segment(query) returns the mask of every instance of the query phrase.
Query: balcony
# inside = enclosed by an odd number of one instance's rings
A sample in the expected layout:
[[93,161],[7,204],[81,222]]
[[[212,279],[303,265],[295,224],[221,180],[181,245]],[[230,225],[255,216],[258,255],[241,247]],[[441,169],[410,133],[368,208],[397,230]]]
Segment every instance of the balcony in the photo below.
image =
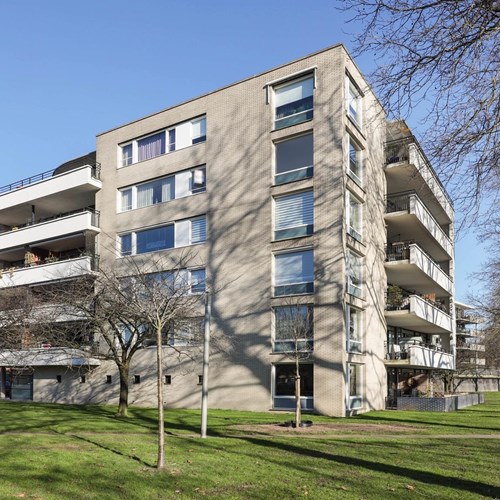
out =
[[388,325],[430,334],[439,334],[452,332],[452,317],[449,315],[448,310],[442,302],[438,302],[427,297],[401,290],[401,292],[393,289],[389,291],[387,299],[387,308],[385,312],[386,321]]
[[388,236],[394,235],[398,235],[398,240],[405,241],[411,240],[419,242],[421,247],[423,247],[434,260],[439,261],[450,260],[453,256],[453,243],[439,224],[415,192],[411,191],[388,196],[387,200],[385,220],[389,225]]
[[100,172],[100,164],[85,165],[66,172],[59,173],[58,169],[52,170],[0,187],[0,211],[8,211],[2,217],[2,223],[14,225],[20,221],[26,222],[31,214],[26,212],[27,207],[36,206],[37,213],[42,217],[53,215],[54,206],[57,206],[58,211],[65,212],[81,207],[93,205],[96,192],[101,189]]
[[34,223],[11,227],[10,230],[0,233],[0,249],[7,249],[31,245],[35,243],[49,240],[59,238],[63,236],[89,231],[95,233],[99,233],[99,212],[89,208],[86,208],[66,213],[62,213],[48,218],[40,219]]
[[0,271],[0,289],[2,288],[32,284],[46,282],[63,278],[72,278],[91,273],[96,268],[97,256],[93,255],[81,255],[66,259],[60,259],[56,260],[46,259],[38,265],[14,268]]
[[452,202],[444,187],[413,136],[388,142],[386,146],[386,174],[390,192],[396,192],[410,188],[418,192],[426,201],[432,211],[441,223],[451,223],[454,218],[454,210]]
[[450,277],[446,274],[436,262],[414,242],[400,242],[389,245],[386,250],[386,261],[385,266],[388,282],[396,284],[404,288],[411,288],[420,293],[434,293],[451,296],[453,293],[453,282]]
[[456,347],[457,349],[466,350],[477,352],[485,352],[485,345],[481,344],[474,343],[468,342],[457,342],[457,346]]
[[393,348],[386,355],[385,365],[390,367],[399,368],[422,368],[448,370],[453,370],[455,365],[453,355],[439,348],[433,348],[422,345],[411,345],[398,349]]

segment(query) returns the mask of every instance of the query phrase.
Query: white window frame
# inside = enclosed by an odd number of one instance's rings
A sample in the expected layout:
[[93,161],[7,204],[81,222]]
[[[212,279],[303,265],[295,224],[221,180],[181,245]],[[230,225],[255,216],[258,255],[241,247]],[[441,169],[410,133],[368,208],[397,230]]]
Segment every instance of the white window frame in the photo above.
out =
[[[364,402],[364,369],[365,365],[357,363],[347,363],[347,371],[346,398],[346,405],[348,410],[359,410],[363,408]],[[351,395],[351,372],[350,370],[351,366],[356,368],[359,371],[356,378],[356,386],[358,394]]]
[[[346,113],[349,118],[360,128],[362,128],[363,122],[363,112],[362,108],[363,100],[363,95],[358,86],[354,82],[350,75],[346,75],[345,80],[345,91]],[[351,102],[355,102],[355,106],[352,106],[354,113],[351,110]]]
[[[303,303],[305,304],[286,305],[276,306],[272,308],[273,323],[272,324],[272,350],[276,353],[286,353],[295,352],[295,349],[289,350],[277,350],[275,345],[282,343],[284,344],[297,342],[297,348],[299,343],[303,343],[305,344],[310,343],[311,348],[309,348],[305,345],[303,349],[297,349],[301,352],[307,353],[314,351],[314,305],[311,303]],[[276,310],[284,307],[295,308],[306,308],[307,320],[311,322],[311,336],[307,337],[294,339],[293,337],[280,339],[276,339],[277,321]]]
[[[273,296],[307,295],[314,293],[314,251],[312,247],[308,247],[304,248],[299,248],[291,250],[278,252],[273,253],[272,268],[273,292]],[[284,255],[288,255],[294,253],[301,253],[303,252],[311,252],[312,257],[313,271],[312,281],[305,281],[294,283],[279,285],[276,282],[276,257]],[[301,285],[305,285],[305,291],[294,291],[293,288],[290,288],[289,293],[276,294],[276,289],[279,287],[300,287]],[[308,285],[312,282],[312,286]]]
[[[271,384],[272,406],[273,409],[294,410],[295,396],[291,396],[277,395],[276,369],[277,365],[291,365],[294,363],[286,362],[281,363],[272,364],[271,375]],[[305,361],[300,363],[302,365],[312,365],[313,373],[313,396],[305,396],[301,395],[301,406],[303,410],[314,410],[314,372],[315,368],[314,363]],[[288,402],[288,404],[282,405],[274,404],[279,401]]]
[[[204,116],[199,118],[191,120],[191,141],[192,145],[197,144],[201,142],[205,142],[207,134],[206,131],[206,127],[207,123],[206,116]],[[200,131],[203,132],[203,128],[205,132],[206,133],[200,133],[200,135],[195,136],[194,133],[194,129],[196,124],[200,124]],[[205,139],[201,140],[197,140],[200,139],[205,137]]]
[[[281,139],[273,144],[274,151],[273,152],[273,181],[275,185],[277,185],[313,177],[314,173],[314,136],[312,131],[309,132]],[[312,164],[279,173],[277,172],[278,164],[278,150],[281,144],[302,138],[307,136],[311,136],[312,142],[312,150],[313,162]]]
[[[293,238],[303,237],[312,235],[314,231],[314,193],[312,188],[307,190],[299,191],[284,194],[273,197],[273,221],[274,231],[273,238],[275,241]],[[291,224],[278,227],[278,205],[280,204],[280,200],[298,198],[305,194],[312,198],[311,215],[310,223],[306,224]],[[301,218],[307,218],[307,210],[304,210],[304,206],[303,204]]]
[[[295,78],[290,78],[283,82],[274,84],[272,87],[273,124],[273,129],[278,130],[301,123],[303,123],[312,120],[314,115],[314,97],[316,85],[315,71],[314,71],[300,75]],[[312,83],[312,95],[313,103],[311,108],[303,111],[279,118],[276,117],[277,103],[277,96],[276,92],[286,87],[302,82],[310,79]],[[306,113],[306,117],[305,119],[278,127],[276,122],[281,121]],[[311,112],[311,117],[307,118],[307,113]],[[296,102],[295,100],[290,102]]]
[[[352,137],[349,133],[347,133],[346,156],[346,171],[349,176],[361,187],[363,187],[363,176],[364,172],[363,163],[363,149],[359,145]],[[356,152],[356,159],[355,163],[357,168],[359,172],[359,176],[351,167],[351,146]]]
[[[364,258],[354,252],[350,249],[347,249],[346,260],[346,272],[347,292],[352,295],[359,298],[363,297],[364,262]],[[354,271],[359,270],[358,284],[353,281],[350,271],[351,267]]]
[[[206,242],[207,228],[207,220],[206,215],[201,215],[203,216],[196,217],[189,219],[190,226],[189,231],[189,239],[190,245],[196,245],[201,244]],[[193,242],[193,227],[192,225],[194,221],[198,221],[203,219],[205,222],[205,239],[198,241]]]
[[[190,146],[188,144],[182,148],[175,149],[171,149],[170,136],[170,131],[174,130],[174,132],[177,136],[176,128],[180,126],[189,123],[190,125],[191,145],[204,141],[192,142],[198,137],[192,137],[193,124],[205,120],[205,128],[206,126],[206,115],[202,115],[179,123],[175,125],[140,136],[125,142],[118,145],[117,152],[117,162],[118,168],[124,168],[130,166],[139,162],[138,157],[138,142],[149,137],[162,133],[164,134],[165,148],[164,155]],[[123,148],[129,146],[132,145],[132,161],[125,164],[123,160]],[[142,161],[146,161],[163,155],[159,155]],[[206,133],[205,135],[205,139],[206,141]],[[176,143],[174,142],[174,147]]]
[[[358,353],[363,353],[364,326],[364,311],[351,306],[347,304],[346,311],[346,348],[347,352]],[[356,317],[355,322],[354,328],[357,333],[356,337],[360,340],[351,340],[351,327],[353,326],[351,320],[351,312],[354,312]]]
[[[363,242],[363,235],[364,205],[362,201],[354,195],[351,191],[347,190],[346,193],[346,225],[347,233],[351,236],[358,241]],[[357,206],[356,210],[359,210],[358,216],[359,222],[359,228],[354,227],[351,207],[352,205]]]

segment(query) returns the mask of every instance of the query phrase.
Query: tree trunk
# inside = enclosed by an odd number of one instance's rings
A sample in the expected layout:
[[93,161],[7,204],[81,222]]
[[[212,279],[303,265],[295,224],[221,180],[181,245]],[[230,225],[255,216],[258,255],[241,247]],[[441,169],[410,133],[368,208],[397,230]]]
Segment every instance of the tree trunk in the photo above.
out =
[[119,402],[117,416],[122,417],[128,417],[128,405],[129,383],[129,363],[127,362],[120,365],[119,368],[120,390],[119,395]]
[[158,417],[158,450],[157,469],[164,469],[165,465],[164,438],[164,408],[163,385],[162,355],[162,330],[159,326],[156,331],[157,343],[156,347],[157,353],[157,395]]
[[295,414],[295,428],[299,428],[301,424],[301,401],[300,378],[300,367],[298,359],[296,359],[296,366],[295,389],[295,397],[296,401]]

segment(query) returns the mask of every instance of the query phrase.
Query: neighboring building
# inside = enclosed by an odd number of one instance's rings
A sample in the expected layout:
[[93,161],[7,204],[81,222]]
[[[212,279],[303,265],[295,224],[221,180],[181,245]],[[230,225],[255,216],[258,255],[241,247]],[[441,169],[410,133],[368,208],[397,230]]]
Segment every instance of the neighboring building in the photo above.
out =
[[474,307],[457,301],[455,302],[456,314],[456,330],[457,344],[456,369],[459,374],[463,374],[468,371],[473,372],[484,370],[486,366],[484,338],[482,331],[477,326],[484,322],[483,318],[474,311]]
[[[297,314],[312,318],[313,342],[304,342],[304,348],[313,348],[312,356],[301,364],[302,407],[329,415],[343,416],[385,407],[387,401],[406,392],[410,378],[421,391],[431,372],[454,369],[453,252],[453,206],[420,148],[403,122],[386,123],[383,109],[343,46],[338,45],[112,130],[97,136],[97,161],[101,168],[101,181],[93,192],[100,215],[99,252],[103,266],[115,266],[125,256],[143,260],[161,251],[176,256],[192,250],[192,265],[188,270],[200,285],[206,281],[218,291],[213,298],[212,335],[235,338],[233,350],[211,356],[210,399],[211,407],[255,410],[293,408],[293,366],[286,353],[291,341],[280,319],[285,308],[297,305]],[[41,384],[37,394],[37,372],[42,378],[43,368],[34,368],[34,400],[113,402],[117,397],[116,368],[106,360],[92,367],[81,385],[77,371],[66,370],[58,392]],[[165,404],[174,407],[197,407],[200,399],[199,371],[186,373],[171,356],[167,358]],[[154,350],[145,348],[139,352],[132,368],[131,403],[155,405]],[[32,203],[30,192],[21,203]],[[5,248],[0,236],[0,257]]]

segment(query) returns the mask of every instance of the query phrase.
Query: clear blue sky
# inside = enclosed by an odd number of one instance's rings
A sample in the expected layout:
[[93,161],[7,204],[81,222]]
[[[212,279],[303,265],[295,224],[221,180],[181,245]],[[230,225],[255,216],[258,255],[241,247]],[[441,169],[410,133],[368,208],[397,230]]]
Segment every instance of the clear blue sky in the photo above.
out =
[[[4,1],[0,5],[0,147],[2,152],[0,186],[54,168],[65,161],[95,149],[95,135],[108,129],[340,42],[350,47],[349,34],[356,25],[346,25],[347,16],[334,9],[335,0],[318,0],[307,2],[296,0],[182,0],[85,0],[80,2],[69,0],[34,0]],[[469,285],[467,275],[480,267],[479,262],[485,258],[472,235],[457,243],[457,299],[465,299]],[[369,73],[372,62],[370,57],[356,59],[362,71]],[[409,125],[415,128],[416,120],[409,119]]]

